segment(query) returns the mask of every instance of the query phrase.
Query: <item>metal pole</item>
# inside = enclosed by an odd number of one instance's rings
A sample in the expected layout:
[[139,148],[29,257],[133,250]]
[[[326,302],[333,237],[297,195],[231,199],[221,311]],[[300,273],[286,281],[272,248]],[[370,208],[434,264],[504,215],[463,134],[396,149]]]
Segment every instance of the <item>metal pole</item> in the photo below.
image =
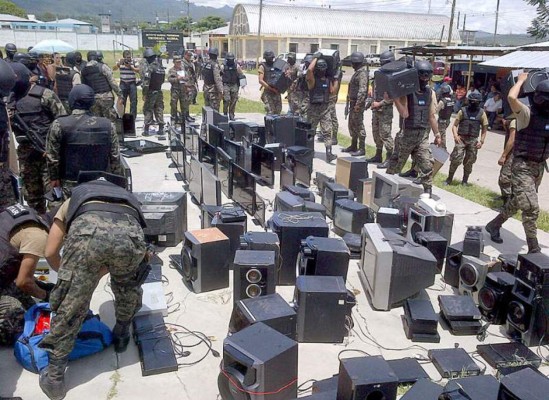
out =
[[496,44],[496,40],[497,32],[498,25],[499,13],[500,0],[497,0],[496,14],[495,25],[493,41],[493,46],[497,45]]
[[472,72],[472,67],[473,55],[470,55],[469,62],[468,77],[467,81],[467,85],[466,89],[468,92],[470,85],[471,78]]
[[263,0],[260,0],[259,7],[259,14],[258,33],[258,41],[259,51],[256,57],[256,65],[258,68],[259,64],[259,59],[261,52],[261,46],[262,48],[261,41],[261,30],[262,18],[262,14]]
[[447,46],[450,46],[451,44],[452,37],[453,31],[454,17],[456,4],[456,0],[452,0],[452,6],[451,11],[450,24],[448,33]]

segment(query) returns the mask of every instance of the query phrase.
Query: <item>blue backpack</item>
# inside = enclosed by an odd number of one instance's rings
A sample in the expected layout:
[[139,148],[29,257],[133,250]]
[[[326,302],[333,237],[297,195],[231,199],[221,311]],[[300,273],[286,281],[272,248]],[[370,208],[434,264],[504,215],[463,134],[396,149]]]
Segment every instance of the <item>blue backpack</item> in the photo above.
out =
[[[23,333],[19,337],[16,342],[14,348],[14,354],[19,363],[27,370],[33,372],[38,373],[49,364],[48,352],[37,346],[48,333],[47,329],[42,334],[35,334],[35,329],[38,318],[42,311],[49,311],[49,303],[41,303],[33,306],[25,312],[25,320]],[[77,337],[74,348],[69,355],[69,360],[74,360],[105,350],[112,342],[112,333],[108,326],[101,322],[99,317],[88,310],[88,314]]]

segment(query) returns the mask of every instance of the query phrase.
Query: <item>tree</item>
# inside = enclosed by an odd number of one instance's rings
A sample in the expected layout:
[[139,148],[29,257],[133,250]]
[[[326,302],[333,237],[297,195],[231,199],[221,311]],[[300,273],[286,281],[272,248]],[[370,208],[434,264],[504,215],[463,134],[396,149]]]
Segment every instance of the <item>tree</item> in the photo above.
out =
[[0,13],[3,14],[7,14],[16,16],[24,18],[27,18],[27,14],[26,10],[18,6],[12,2],[10,1],[4,0],[0,0]]
[[193,30],[200,32],[206,31],[214,29],[225,26],[226,25],[226,21],[222,18],[217,16],[207,16],[198,21],[195,26]]
[[539,39],[543,39],[549,36],[549,5],[547,4],[547,0],[524,0],[529,4],[537,7],[537,17],[531,22],[531,26],[527,30],[528,34]]
[[193,21],[189,16],[189,18],[185,16],[180,18],[176,20],[172,23],[170,25],[170,29],[174,29],[175,30],[184,32],[188,32]]

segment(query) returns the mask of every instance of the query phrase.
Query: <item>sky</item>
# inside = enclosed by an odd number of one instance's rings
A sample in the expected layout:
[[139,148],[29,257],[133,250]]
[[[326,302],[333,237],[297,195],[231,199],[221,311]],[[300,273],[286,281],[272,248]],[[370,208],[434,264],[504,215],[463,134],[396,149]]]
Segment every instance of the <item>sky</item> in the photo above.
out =
[[[353,10],[390,11],[427,13],[431,2],[431,13],[450,15],[452,0],[330,0],[264,0],[264,4],[270,5],[325,6],[331,5],[331,8]],[[488,32],[494,32],[497,0],[456,0],[456,18],[460,12],[460,29],[463,29],[463,15],[466,14],[466,29],[475,30],[482,30]],[[524,0],[500,0],[500,7],[498,27],[498,33],[506,34],[513,33],[525,33],[532,19],[536,16],[535,7],[530,6]],[[231,6],[240,3],[259,3],[259,0],[244,0],[240,1],[230,0],[194,0],[195,5],[205,5],[217,7],[227,4]]]

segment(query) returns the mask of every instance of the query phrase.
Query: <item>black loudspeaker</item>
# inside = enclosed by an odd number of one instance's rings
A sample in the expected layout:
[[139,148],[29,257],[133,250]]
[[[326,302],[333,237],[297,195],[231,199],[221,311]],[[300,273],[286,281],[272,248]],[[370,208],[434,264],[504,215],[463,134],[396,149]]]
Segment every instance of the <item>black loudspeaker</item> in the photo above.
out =
[[241,300],[235,303],[229,325],[229,333],[233,334],[253,324],[261,322],[267,325],[290,338],[296,341],[296,312],[278,293],[258,297]]
[[549,392],[549,379],[537,372],[529,368],[526,368],[502,377],[500,383],[501,383],[498,396],[498,400],[546,400]]
[[534,288],[524,282],[516,276],[516,280],[511,293],[511,300],[508,306],[507,325],[507,332],[512,339],[519,340],[528,347],[543,345],[549,342],[549,323],[547,317],[547,313],[549,309],[549,285],[541,286]]
[[297,119],[294,116],[266,115],[264,120],[265,124],[265,134],[267,143],[282,143],[284,147],[293,146],[295,143],[295,128]]
[[347,309],[346,301],[347,297],[347,291],[342,277],[328,276],[298,276],[296,282],[294,297],[294,304],[297,314],[297,338],[299,342],[316,343],[342,343],[351,323],[346,321]]
[[487,275],[491,270],[494,264],[488,256],[482,254],[480,258],[463,254],[461,265],[459,269],[459,294],[472,296],[476,300],[478,300],[478,292],[484,284]]
[[218,228],[209,228],[204,230],[190,231],[185,232],[185,237],[181,255],[183,267],[183,272],[184,280],[195,293],[200,293],[229,287],[229,271],[230,243],[228,238]]
[[461,263],[463,243],[462,242],[448,246],[443,277],[445,283],[455,288],[459,288],[459,270]]
[[[314,144],[315,130],[311,129],[310,124],[303,124],[302,122],[298,122],[295,131],[295,145],[299,146],[306,147],[314,151]],[[308,127],[305,125],[309,125]]]
[[212,218],[211,226],[217,228],[229,238],[230,243],[229,266],[233,265],[232,261],[234,258],[236,252],[240,246],[240,238],[247,230],[247,219],[245,215],[243,219],[239,221],[227,222],[223,221],[221,215],[217,214]]
[[308,275],[341,276],[345,282],[346,280],[350,256],[350,252],[343,239],[333,238],[315,237],[311,236],[301,241],[301,247],[298,259],[298,275]]
[[223,359],[218,380],[218,386],[222,400],[288,400],[297,398],[298,355],[298,343],[263,323],[256,323],[226,338],[223,344]]
[[374,75],[376,92],[381,93],[387,92],[390,98],[392,99],[414,93],[419,85],[417,69],[413,68],[408,68],[406,61],[394,61],[384,65],[384,66],[375,71]]
[[483,253],[484,247],[484,241],[483,236],[482,227],[476,226],[469,226],[466,231],[463,243],[463,255],[478,257]]
[[367,357],[348,358],[340,360],[337,400],[396,400],[398,384],[398,378],[387,362],[380,356],[369,356]]
[[478,376],[473,376],[451,380],[446,384],[442,398],[444,400],[497,400],[499,388],[499,382],[494,376],[488,375],[480,375]]
[[275,264],[277,268],[277,274],[280,267],[280,244],[279,239],[276,233],[270,232],[259,232],[251,231],[246,233],[240,237],[240,250],[254,250],[275,251]]
[[435,257],[437,261],[437,267],[438,273],[441,273],[445,258],[447,253],[448,241],[443,237],[439,234],[435,232],[418,232],[416,235],[416,242],[421,245],[427,248]]
[[234,267],[233,294],[233,298],[234,302],[244,299],[257,297],[275,293],[275,278],[276,274],[275,255],[275,251],[249,250],[237,250],[234,258],[233,269]]
[[295,159],[308,166],[310,171],[312,171],[313,166],[314,150],[307,147],[301,146],[291,146],[286,149],[286,158],[290,160]]
[[528,254],[520,254],[518,257],[515,274],[516,278],[533,287],[549,285],[549,256],[542,253],[530,253]]
[[300,248],[301,240],[305,239],[309,236],[324,237],[328,237],[329,231],[329,227],[321,213],[316,213],[284,212],[283,213],[275,212],[269,222],[272,231],[277,234],[280,242],[280,254],[281,262],[277,284],[282,285],[295,285],[296,277],[296,263]]
[[516,279],[514,276],[506,272],[492,272],[487,275],[483,286],[478,293],[478,302],[481,313],[486,321],[494,325],[500,325],[505,324],[507,316],[509,302],[511,297],[511,293]]

